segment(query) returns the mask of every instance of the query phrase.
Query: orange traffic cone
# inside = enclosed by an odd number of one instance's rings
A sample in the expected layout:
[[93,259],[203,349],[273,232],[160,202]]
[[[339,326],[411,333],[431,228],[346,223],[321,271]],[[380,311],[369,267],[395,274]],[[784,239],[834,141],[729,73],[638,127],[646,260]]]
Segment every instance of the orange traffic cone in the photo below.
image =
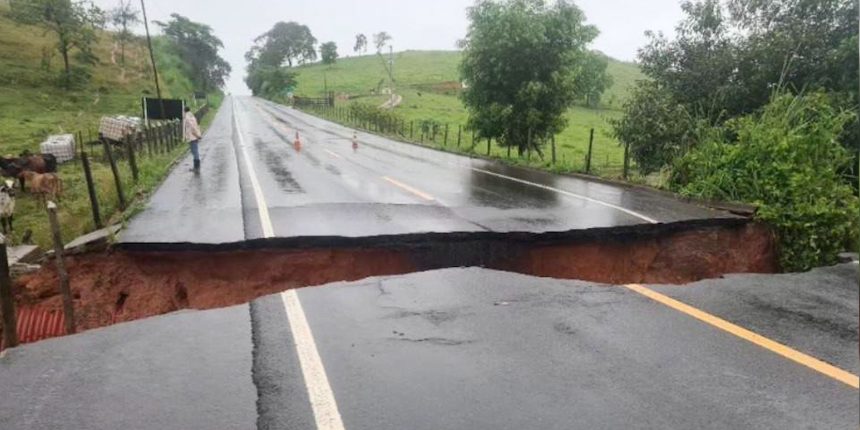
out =
[[296,131],[296,135],[294,143],[294,147],[296,151],[300,151],[301,149],[301,143],[300,136],[298,131]]

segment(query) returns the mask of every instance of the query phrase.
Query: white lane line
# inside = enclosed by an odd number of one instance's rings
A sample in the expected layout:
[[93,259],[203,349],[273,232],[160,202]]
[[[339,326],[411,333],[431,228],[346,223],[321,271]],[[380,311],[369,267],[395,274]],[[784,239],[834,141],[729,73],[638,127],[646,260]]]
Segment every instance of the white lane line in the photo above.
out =
[[317,430],[344,430],[344,426],[321,359],[318,352],[313,336],[297,294],[294,289],[280,293],[288,318],[309,398],[315,418]]
[[[287,314],[289,326],[295,343],[300,365],[314,416],[317,430],[344,430],[344,426],[320,356],[302,306],[295,290],[289,290],[280,294]],[[246,161],[260,216],[264,237],[274,237],[273,229],[266,204],[254,170],[248,158],[237,116],[235,112],[235,98],[234,100],[234,118],[243,154]]]
[[408,185],[402,183],[387,176],[383,176],[382,178],[392,184],[401,188],[422,198],[429,201],[435,201],[436,199],[432,196],[428,194],[414,188]]
[[598,204],[618,210],[653,224],[659,223],[658,221],[642,214],[622,207],[586,196],[556,188],[545,185],[524,180],[489,171],[480,168],[470,167],[473,170],[482,173],[510,180],[516,182],[533,186],[576,198]]
[[242,132],[236,111],[236,102],[234,98],[233,103],[233,116],[241,150],[244,158],[257,204],[257,206],[264,237],[269,238],[274,237],[273,229],[267,206],[252,163],[251,163],[244,141]]
[[323,150],[332,156],[333,156],[337,158],[341,158],[341,156],[327,149],[325,149]]

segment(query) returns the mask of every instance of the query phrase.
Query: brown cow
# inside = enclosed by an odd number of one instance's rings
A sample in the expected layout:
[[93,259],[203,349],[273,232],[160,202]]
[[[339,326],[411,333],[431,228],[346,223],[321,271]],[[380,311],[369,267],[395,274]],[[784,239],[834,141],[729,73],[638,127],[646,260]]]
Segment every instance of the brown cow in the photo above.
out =
[[41,174],[30,171],[24,171],[22,176],[28,184],[29,191],[32,193],[40,194],[43,199],[48,197],[52,200],[56,200],[58,201],[62,194],[63,190],[62,182],[58,175],[54,173],[45,173]]

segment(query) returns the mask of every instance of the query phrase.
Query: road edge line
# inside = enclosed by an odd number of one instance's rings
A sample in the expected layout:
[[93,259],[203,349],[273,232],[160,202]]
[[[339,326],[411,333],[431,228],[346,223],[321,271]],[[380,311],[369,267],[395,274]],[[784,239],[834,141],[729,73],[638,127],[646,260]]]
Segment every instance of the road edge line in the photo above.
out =
[[437,201],[436,198],[431,195],[421,191],[415,188],[400,182],[387,176],[383,176],[382,179],[394,185],[415,195],[419,197],[428,201]]
[[651,218],[642,214],[622,207],[617,205],[568,191],[529,181],[509,176],[470,166],[471,170],[490,175],[510,180],[516,182],[533,186],[552,191],[601,205],[618,210],[653,224],[660,223],[655,219]]
[[860,377],[809,355],[801,352],[711,314],[648,288],[639,284],[627,284],[623,286],[630,290],[717,328],[804,366],[852,387],[856,389],[860,388]]
[[345,430],[334,394],[329,383],[328,378],[299,298],[294,289],[280,293],[289,323],[303,375],[306,388],[313,412],[317,430]]

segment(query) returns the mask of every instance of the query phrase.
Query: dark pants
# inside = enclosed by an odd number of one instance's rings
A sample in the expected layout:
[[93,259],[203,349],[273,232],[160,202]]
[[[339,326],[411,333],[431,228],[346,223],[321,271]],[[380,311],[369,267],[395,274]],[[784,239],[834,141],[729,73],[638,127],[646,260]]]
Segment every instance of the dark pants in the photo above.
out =
[[194,168],[198,170],[200,166],[199,147],[199,140],[193,140],[189,142],[191,152],[193,156]]

